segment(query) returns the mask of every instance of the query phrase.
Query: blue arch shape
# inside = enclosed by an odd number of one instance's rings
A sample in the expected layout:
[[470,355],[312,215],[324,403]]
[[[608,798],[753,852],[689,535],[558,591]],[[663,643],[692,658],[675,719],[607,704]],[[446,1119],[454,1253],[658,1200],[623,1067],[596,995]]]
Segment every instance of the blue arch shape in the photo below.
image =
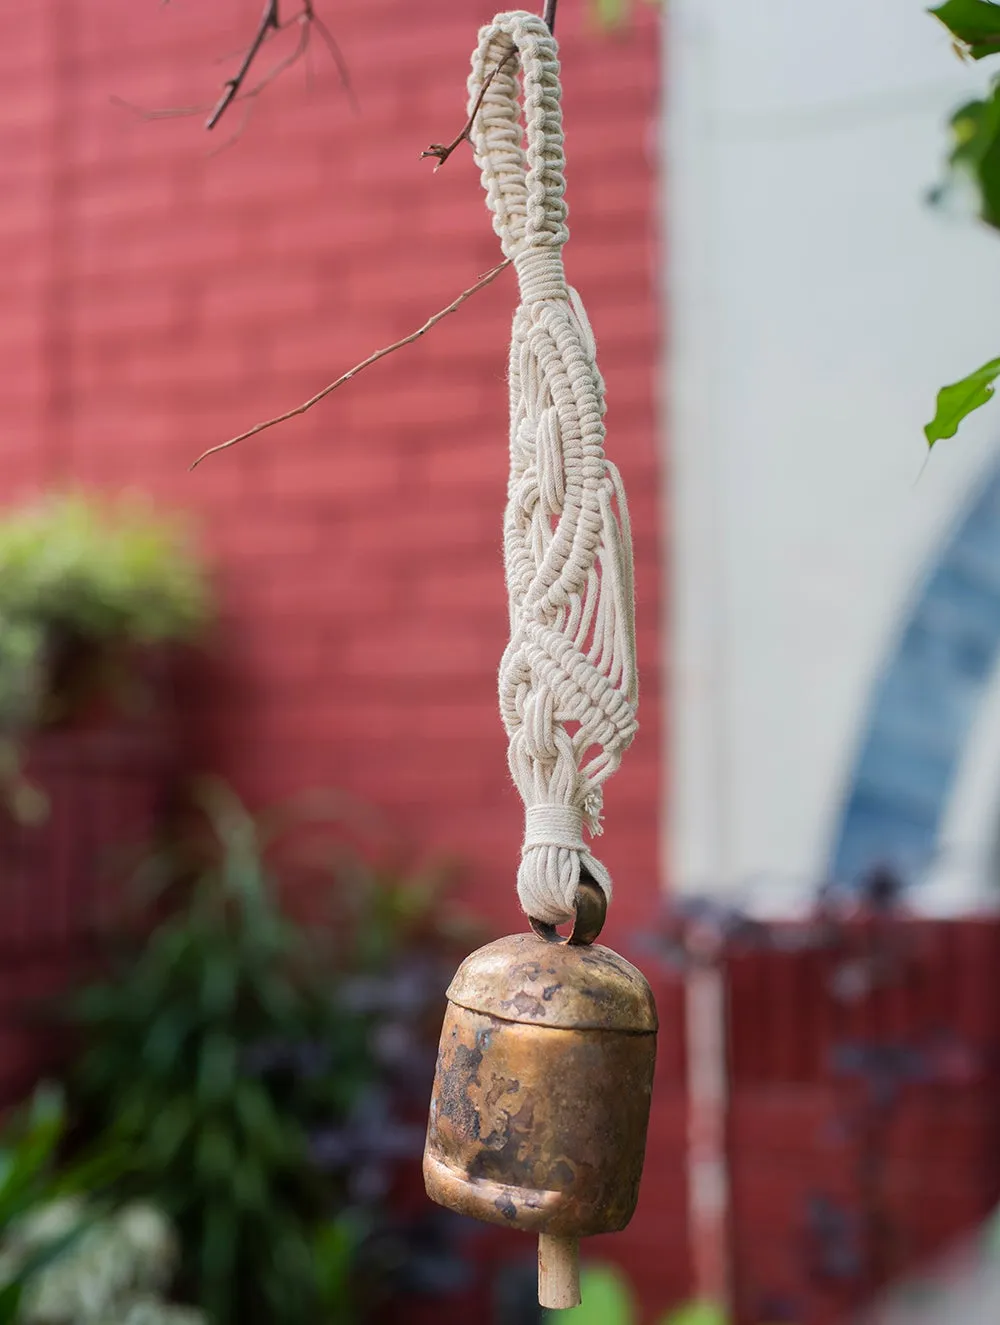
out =
[[888,865],[910,880],[933,858],[951,790],[978,706],[987,689],[1000,649],[1000,467],[997,463],[975,495],[929,568],[872,694],[865,731],[848,785],[843,809],[830,854],[828,877],[847,883],[856,881],[876,864]]

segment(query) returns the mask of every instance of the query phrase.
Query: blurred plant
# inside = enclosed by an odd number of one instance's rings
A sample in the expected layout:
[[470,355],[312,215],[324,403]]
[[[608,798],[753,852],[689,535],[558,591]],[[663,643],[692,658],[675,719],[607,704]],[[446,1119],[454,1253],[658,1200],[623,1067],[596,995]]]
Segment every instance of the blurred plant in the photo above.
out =
[[[1000,77],[994,78],[985,97],[968,101],[956,110],[949,121],[951,148],[947,159],[948,179],[931,193],[932,202],[942,199],[956,180],[973,188],[980,220],[992,228],[1000,230]],[[929,11],[949,30],[956,50],[962,58],[976,61],[1000,54],[1000,7],[991,0],[948,0]],[[935,418],[924,427],[928,445],[955,435],[961,421],[992,398],[1000,371],[1000,359],[995,357],[958,381],[939,390]]]
[[[62,1096],[48,1086],[38,1088],[28,1108],[9,1125],[0,1141],[0,1242],[4,1241],[13,1225],[35,1207],[51,1197],[55,1181],[54,1174],[56,1152],[64,1130],[64,1114]],[[58,1244],[47,1249],[44,1257],[40,1246],[33,1261],[25,1263],[12,1273],[0,1276],[0,1325],[8,1325],[16,1319],[22,1293],[32,1273],[41,1267],[48,1255],[57,1254],[61,1248]]]
[[[67,1130],[63,1091],[50,1084],[40,1085],[27,1105],[15,1114],[0,1137],[0,1325],[8,1325],[21,1318],[22,1299],[34,1288],[36,1277],[64,1254],[87,1225],[84,1218],[46,1220],[39,1212],[53,1210],[62,1202],[65,1208],[83,1191],[96,1199],[120,1171],[120,1160],[113,1148],[100,1151],[67,1167],[59,1165],[59,1152]],[[29,1237],[24,1230],[34,1229]]]
[[[102,644],[126,640],[147,644],[191,638],[200,630],[207,616],[207,593],[200,566],[186,547],[180,528],[154,513],[147,503],[135,498],[113,502],[77,494],[49,498],[36,505],[10,513],[0,524],[0,619],[23,628],[31,626],[65,640]],[[17,646],[20,656],[27,651],[23,637]]]
[[708,1302],[693,1300],[668,1313],[660,1325],[727,1325],[729,1318],[718,1306]]
[[[582,1268],[581,1277],[581,1305],[566,1311],[543,1313],[543,1319],[553,1325],[564,1322],[568,1325],[635,1325],[637,1314],[634,1294],[627,1279],[620,1270],[608,1265],[594,1265]],[[727,1325],[727,1315],[714,1305],[698,1301],[690,1301],[677,1306],[658,1319],[658,1325]]]
[[60,1251],[35,1268],[21,1294],[16,1319],[19,1325],[204,1325],[204,1316],[198,1311],[167,1305],[162,1296],[175,1272],[178,1256],[176,1239],[168,1221],[156,1207],[135,1203],[109,1213],[81,1199],[65,1198],[45,1206],[15,1224],[0,1244],[0,1282],[13,1282],[42,1255],[59,1246]]
[[618,1269],[609,1265],[582,1266],[580,1279],[581,1305],[564,1311],[545,1311],[542,1318],[547,1322],[569,1322],[573,1325],[634,1325],[636,1315],[634,1295],[627,1279]]
[[131,654],[133,648],[194,639],[208,618],[208,595],[202,570],[186,544],[180,527],[157,515],[139,499],[102,500],[78,495],[52,497],[0,519],[0,788],[7,788],[8,809],[21,821],[33,822],[44,816],[45,799],[22,778],[17,736],[30,728],[65,721],[99,695],[119,702],[136,694],[136,673]]
[[208,789],[203,799],[215,844],[186,885],[185,870],[160,855],[151,862],[168,914],[145,943],[124,952],[109,980],[86,989],[75,1002],[75,1018],[86,1037],[75,1085],[99,1136],[128,1149],[132,1164],[123,1191],[154,1200],[176,1222],[184,1251],[181,1283],[217,1325],[353,1320],[366,1302],[363,1270],[369,1266],[387,1287],[427,1280],[448,1261],[439,1248],[414,1246],[411,1232],[386,1216],[384,1205],[394,1165],[421,1151],[422,1129],[398,1114],[394,1092],[399,1081],[429,1081],[434,1049],[420,1046],[420,1021],[431,1002],[443,1000],[445,977],[433,962],[411,951],[415,934],[427,920],[429,887],[357,868],[349,879],[352,909],[336,926],[308,930],[292,922],[279,908],[262,829],[222,787]]
[[[591,10],[600,25],[607,27],[618,27],[624,24],[630,16],[635,0],[589,0]],[[664,0],[644,0],[648,5],[659,6]]]

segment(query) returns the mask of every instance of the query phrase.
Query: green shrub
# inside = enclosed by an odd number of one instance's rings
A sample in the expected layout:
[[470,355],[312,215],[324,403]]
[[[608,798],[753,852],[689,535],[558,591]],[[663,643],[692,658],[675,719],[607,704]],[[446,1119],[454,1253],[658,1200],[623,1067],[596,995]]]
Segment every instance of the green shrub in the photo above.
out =
[[31,506],[12,511],[0,520],[0,727],[25,727],[51,715],[64,716],[64,697],[50,692],[65,682],[65,667],[83,652],[89,659],[133,645],[151,645],[195,639],[207,620],[209,608],[205,578],[179,524],[156,514],[148,503],[136,497],[110,500],[76,494],[49,497]]
[[[393,1163],[418,1161],[424,1130],[396,1114],[379,1054],[419,1060],[418,1073],[433,1066],[433,1048],[422,1050],[413,1018],[423,1007],[415,973],[397,966],[391,979],[385,975],[427,911],[427,888],[364,870],[350,878],[350,907],[340,906],[338,923],[308,929],[292,922],[280,908],[262,828],[224,788],[212,786],[203,798],[213,839],[199,850],[150,857],[146,874],[160,889],[161,920],[148,938],[128,945],[104,981],[86,988],[74,1001],[73,1016],[82,1033],[82,1053],[73,1081],[84,1119],[99,1145],[126,1151],[130,1161],[121,1196],[150,1200],[169,1214],[182,1242],[181,1292],[203,1308],[215,1325],[311,1325],[356,1319],[356,1271],[360,1255],[383,1288],[406,1254],[395,1225],[387,1241],[378,1218]],[[434,996],[442,999],[446,977],[429,979]],[[404,1003],[398,1027],[385,1009]]]
[[76,494],[50,497],[0,518],[0,798],[18,822],[39,822],[48,810],[45,796],[22,777],[19,736],[29,729],[70,720],[96,701],[110,701],[114,708],[147,696],[137,679],[135,649],[195,639],[209,618],[209,599],[204,575],[180,525],[155,513],[147,502],[135,497],[110,500]]
[[357,1089],[363,1042],[360,1025],[334,1014],[328,987],[304,937],[280,913],[252,820],[218,793],[210,810],[220,849],[216,860],[205,864],[189,895],[143,945],[125,955],[108,981],[86,989],[76,1003],[76,1017],[85,1034],[85,1049],[76,1078],[81,1100],[104,1137],[129,1149],[132,1168],[126,1188],[156,1201],[176,1223],[185,1246],[186,1287],[218,1325],[272,1320],[310,1322],[317,1295],[312,1239],[323,1201],[308,1160],[302,1113],[322,1101],[283,1101],[250,1061],[260,1046],[279,1040],[303,1051],[321,1040],[341,1059],[341,1070],[311,1082],[324,1104],[342,1112]]

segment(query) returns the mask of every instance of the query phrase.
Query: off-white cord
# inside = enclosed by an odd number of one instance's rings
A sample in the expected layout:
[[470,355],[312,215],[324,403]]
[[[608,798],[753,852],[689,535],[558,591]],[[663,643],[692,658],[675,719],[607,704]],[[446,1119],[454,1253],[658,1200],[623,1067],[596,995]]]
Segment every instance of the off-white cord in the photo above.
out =
[[[528,915],[553,925],[571,918],[582,869],[611,897],[611,876],[586,847],[582,832],[601,833],[602,784],[616,770],[637,729],[633,565],[627,506],[618,471],[604,456],[604,383],[597,368],[595,340],[578,294],[566,283],[561,250],[567,239],[561,94],[556,43],[541,18],[525,12],[502,13],[481,31],[469,81],[470,115],[488,79],[470,134],[496,231],[518,274],[521,299],[513,324],[510,352],[510,471],[504,529],[505,568],[510,610],[510,639],[499,668],[500,711],[509,737],[509,767],[527,811],[518,883],[520,902]],[[519,77],[523,86],[524,124],[519,97]]]

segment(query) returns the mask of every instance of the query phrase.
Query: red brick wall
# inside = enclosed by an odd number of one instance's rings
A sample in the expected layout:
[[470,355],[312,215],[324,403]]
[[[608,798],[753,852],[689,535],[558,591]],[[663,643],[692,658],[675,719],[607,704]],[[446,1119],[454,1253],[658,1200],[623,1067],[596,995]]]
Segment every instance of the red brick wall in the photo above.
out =
[[[437,175],[418,153],[462,125],[469,54],[493,0],[317,0],[349,63],[361,110],[353,116],[322,43],[263,93],[239,141],[213,156],[243,121],[236,106],[211,136],[196,118],[144,119],[121,103],[149,109],[211,104],[260,15],[260,0],[39,0],[0,9],[0,469],[3,501],[55,483],[140,487],[197,515],[218,579],[222,617],[210,664],[187,709],[194,762],[223,772],[253,804],[319,785],[343,787],[381,806],[421,848],[457,854],[469,864],[469,898],[502,929],[520,926],[512,887],[523,816],[507,774],[494,677],[506,630],[500,531],[506,464],[506,344],[516,288],[508,274],[416,345],[387,359],[306,417],[187,472],[200,450],[298,402],[371,351],[413,329],[498,260],[471,153],[462,148]],[[565,79],[571,241],[566,267],[590,310],[608,390],[609,449],[629,488],[636,547],[642,732],[609,790],[603,855],[619,886],[608,941],[623,948],[656,906],[661,732],[658,639],[661,595],[655,390],[659,299],[656,236],[657,18],[641,4],[629,29],[610,35],[587,26],[584,0],[563,0],[558,19]],[[641,1219],[614,1245],[654,1278],[664,1304],[684,1288],[679,1079],[658,1107],[671,1126],[654,1135]]]
[[[459,852],[476,865],[476,899],[514,925],[512,877],[522,813],[507,776],[494,679],[506,627],[499,536],[506,467],[505,347],[516,289],[507,275],[419,343],[386,360],[311,414],[187,473],[187,463],[203,448],[302,399],[372,350],[411,330],[493,264],[499,254],[469,151],[461,150],[437,175],[418,152],[461,126],[469,52],[490,0],[459,7],[441,0],[329,0],[320,7],[345,52],[361,107],[354,117],[320,41],[305,64],[286,72],[259,100],[239,142],[211,156],[242,123],[239,106],[208,136],[198,118],[143,120],[114,99],[150,109],[212,103],[233,63],[216,60],[243,44],[260,14],[259,0],[162,5],[153,0],[44,0],[0,14],[0,420],[4,498],[53,481],[140,486],[196,512],[218,571],[223,613],[213,677],[195,712],[200,761],[223,769],[254,802],[315,784],[344,786],[384,806],[423,844]],[[656,22],[642,5],[630,31],[609,36],[586,27],[582,0],[565,0],[560,17],[569,159],[570,275],[588,304],[608,385],[609,446],[630,490],[636,542],[643,731],[609,792],[605,858],[621,884],[613,929],[622,936],[645,916],[655,893],[660,734],[657,647],[660,597],[654,388],[657,330],[654,131],[658,68]]]
[[[854,951],[764,952],[734,957],[729,964],[731,1102],[729,1140],[735,1275],[739,1325],[761,1325],[775,1319],[791,1319],[808,1325],[835,1325],[846,1320],[886,1282],[910,1273],[979,1225],[1000,1199],[1000,1130],[997,1107],[1000,1012],[992,992],[1000,949],[1000,927],[993,921],[892,923],[881,937],[856,933]],[[834,994],[867,966],[877,980],[873,991],[855,1001]],[[812,1215],[821,1203],[835,1214],[823,1233]],[[778,1315],[779,1304],[795,1314]]]

